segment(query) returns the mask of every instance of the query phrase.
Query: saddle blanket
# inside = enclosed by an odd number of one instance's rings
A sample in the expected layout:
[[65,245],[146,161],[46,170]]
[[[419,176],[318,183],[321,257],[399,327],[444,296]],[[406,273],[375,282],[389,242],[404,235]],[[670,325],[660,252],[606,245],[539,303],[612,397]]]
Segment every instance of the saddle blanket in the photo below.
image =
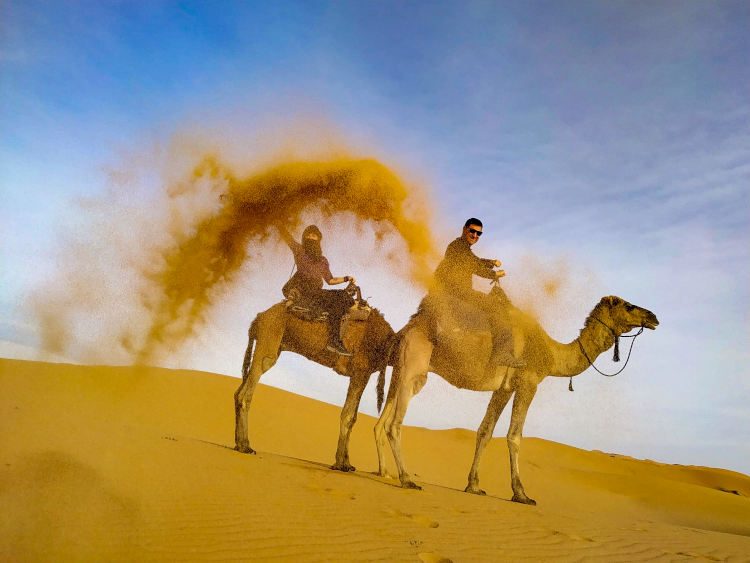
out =
[[[308,303],[287,299],[285,302],[287,312],[302,320],[312,322],[328,322],[329,313],[313,303]],[[355,303],[344,316],[343,320],[356,321],[366,321],[369,317],[371,311],[371,307]]]

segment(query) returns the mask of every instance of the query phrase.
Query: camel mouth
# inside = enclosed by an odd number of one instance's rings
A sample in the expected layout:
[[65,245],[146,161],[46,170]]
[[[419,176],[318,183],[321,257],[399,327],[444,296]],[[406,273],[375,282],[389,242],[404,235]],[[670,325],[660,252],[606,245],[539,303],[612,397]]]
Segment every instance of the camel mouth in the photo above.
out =
[[659,323],[657,320],[653,320],[655,321],[645,321],[642,325],[643,328],[646,328],[651,330],[655,330]]

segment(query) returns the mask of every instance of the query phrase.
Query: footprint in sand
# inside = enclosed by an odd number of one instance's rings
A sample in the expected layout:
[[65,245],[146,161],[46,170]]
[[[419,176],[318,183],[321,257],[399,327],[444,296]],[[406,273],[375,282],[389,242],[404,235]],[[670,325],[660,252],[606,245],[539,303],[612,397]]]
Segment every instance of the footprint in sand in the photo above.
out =
[[695,559],[696,558],[700,559],[701,558],[706,559],[710,561],[721,561],[722,559],[709,555],[701,553],[683,551],[675,552],[671,552],[665,551],[664,554],[677,555],[683,557],[687,557]]
[[426,563],[452,563],[451,559],[444,557],[434,552],[422,552],[418,554],[420,561]]
[[439,523],[424,515],[406,513],[399,510],[387,509],[383,512],[390,516],[396,516],[404,518],[412,521],[425,527],[430,528],[439,528]]
[[563,532],[556,530],[552,530],[553,535],[561,535],[575,541],[582,541],[595,543],[596,540],[573,533],[569,533]]
[[337,497],[347,498],[350,500],[356,500],[357,498],[355,494],[344,490],[338,489],[331,487],[325,487],[313,484],[309,484],[304,487],[309,490],[316,493],[323,493],[331,495]]

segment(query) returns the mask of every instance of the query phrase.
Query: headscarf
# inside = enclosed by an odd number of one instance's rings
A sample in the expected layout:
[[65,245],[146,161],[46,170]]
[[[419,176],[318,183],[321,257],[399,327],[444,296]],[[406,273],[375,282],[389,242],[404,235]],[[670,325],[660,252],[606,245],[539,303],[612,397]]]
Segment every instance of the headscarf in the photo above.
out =
[[[318,258],[322,256],[322,250],[321,246],[322,234],[319,228],[315,225],[310,225],[304,229],[302,236],[302,245],[306,253],[311,257]],[[318,239],[317,240],[306,238],[311,234],[317,235]]]

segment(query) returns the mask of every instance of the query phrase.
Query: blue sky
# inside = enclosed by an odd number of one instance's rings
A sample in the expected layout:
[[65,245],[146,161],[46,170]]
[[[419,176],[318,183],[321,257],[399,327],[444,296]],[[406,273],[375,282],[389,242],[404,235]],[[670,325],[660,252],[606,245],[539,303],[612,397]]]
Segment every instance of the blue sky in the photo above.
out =
[[[476,253],[503,259],[509,273],[506,284],[510,293],[522,296],[535,268],[565,272],[569,287],[548,317],[548,331],[560,340],[571,341],[600,296],[613,293],[656,311],[663,325],[638,340],[630,368],[615,383],[590,372],[576,380],[577,393],[565,393],[563,382],[545,381],[528,418],[526,435],[671,462],[722,466],[750,473],[750,352],[750,101],[750,6],[745,2],[223,2],[8,2],[0,7],[0,188],[2,192],[1,338],[10,354],[36,344],[35,328],[21,302],[32,288],[56,273],[59,240],[87,219],[79,199],[104,196],[109,188],[107,171],[138,151],[168,144],[176,132],[206,130],[233,139],[314,114],[334,126],[352,143],[425,184],[436,201],[436,232],[448,242],[467,216],[482,216],[487,232]],[[244,286],[219,306],[204,336],[171,364],[234,374],[249,317],[278,297],[270,291],[248,294]],[[489,397],[451,389],[435,379],[412,404],[407,423],[441,427],[478,425]],[[394,280],[342,244],[327,248],[330,260],[370,283],[376,300],[394,326],[405,321],[420,299],[416,288],[385,292]],[[342,379],[291,358],[262,380],[331,402],[343,402]],[[284,259],[269,257],[269,276],[283,284]],[[508,423],[504,415],[495,433],[503,435]],[[367,394],[362,409],[374,412]],[[242,315],[234,305],[245,295]]]

